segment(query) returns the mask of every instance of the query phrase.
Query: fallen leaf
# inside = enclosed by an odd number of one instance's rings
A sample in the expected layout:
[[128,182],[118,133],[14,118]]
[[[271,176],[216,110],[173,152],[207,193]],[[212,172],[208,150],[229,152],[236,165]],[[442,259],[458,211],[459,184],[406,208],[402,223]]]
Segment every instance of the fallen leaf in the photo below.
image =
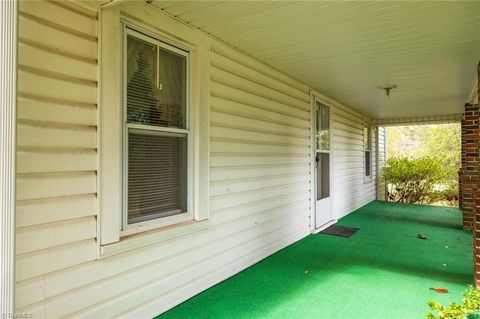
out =
[[428,239],[427,238],[427,237],[421,234],[417,234],[417,238],[424,240]]
[[448,245],[443,246],[446,248],[448,248]]
[[447,293],[450,292],[446,289],[442,288],[430,288],[428,289],[433,290],[438,293]]
[[309,272],[308,268],[307,270],[306,268],[304,271],[305,274],[308,274]]

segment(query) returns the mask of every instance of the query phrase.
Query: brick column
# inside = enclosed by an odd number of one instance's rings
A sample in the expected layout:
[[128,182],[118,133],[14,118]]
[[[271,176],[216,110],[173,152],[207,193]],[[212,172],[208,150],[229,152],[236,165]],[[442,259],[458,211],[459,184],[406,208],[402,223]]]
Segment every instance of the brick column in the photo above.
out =
[[479,125],[480,121],[479,105],[467,105],[465,108],[465,127],[466,131],[465,138],[465,148],[466,152],[465,157],[465,166],[463,166],[462,193],[463,200],[462,205],[464,228],[468,228],[473,226],[475,271],[474,275],[477,286],[480,286],[480,278],[479,274],[480,270],[480,193],[479,189],[480,183],[479,165],[480,159],[480,129]]
[[[472,131],[467,131],[466,138],[466,158],[468,167],[470,167],[472,178],[476,178],[476,183],[473,190],[473,205],[474,213],[473,234],[474,250],[473,248],[474,258],[474,277],[477,288],[480,288],[480,122],[479,107],[477,104],[475,108],[472,109],[474,114],[476,111],[477,117],[472,117]],[[480,97],[480,62],[477,67],[478,91]],[[469,140],[471,144],[469,145]]]
[[[459,209],[463,211],[463,176],[464,170],[463,172],[463,167],[465,167],[466,161],[465,137],[466,130],[465,125],[465,119],[461,119],[461,164],[458,173],[458,185],[459,197],[458,195],[459,203]],[[470,228],[467,226],[472,226],[470,222],[470,225],[464,218],[463,223],[463,227],[467,229]]]
[[466,104],[464,118],[462,121],[462,166],[460,170],[460,176],[459,183],[462,188],[460,192],[460,204],[463,214],[463,225],[464,229],[472,229],[474,218],[474,193],[477,189],[479,177],[478,170],[478,161],[479,155],[478,144],[479,140],[478,129],[480,117],[478,105]]

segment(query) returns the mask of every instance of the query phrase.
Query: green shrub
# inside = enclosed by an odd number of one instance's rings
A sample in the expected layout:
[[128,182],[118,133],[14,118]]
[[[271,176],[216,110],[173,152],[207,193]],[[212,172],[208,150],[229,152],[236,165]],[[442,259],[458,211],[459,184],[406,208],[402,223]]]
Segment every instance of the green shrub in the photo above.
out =
[[450,186],[452,185],[447,185],[445,189],[441,190],[435,191],[432,197],[436,199],[435,200],[447,202],[449,206],[458,206],[459,194],[458,185]]
[[452,303],[448,306],[444,306],[437,302],[433,301],[428,301],[427,303],[431,310],[437,313],[435,314],[431,312],[427,313],[426,318],[429,319],[470,319],[479,318],[478,314],[478,310],[480,307],[480,291],[470,286],[463,295],[462,304]]
[[388,187],[388,200],[404,203],[411,203],[426,204],[430,203],[434,200],[433,191],[433,186],[444,178],[444,174],[441,163],[436,158],[429,158],[409,159],[405,157],[390,158],[381,172],[381,177]]

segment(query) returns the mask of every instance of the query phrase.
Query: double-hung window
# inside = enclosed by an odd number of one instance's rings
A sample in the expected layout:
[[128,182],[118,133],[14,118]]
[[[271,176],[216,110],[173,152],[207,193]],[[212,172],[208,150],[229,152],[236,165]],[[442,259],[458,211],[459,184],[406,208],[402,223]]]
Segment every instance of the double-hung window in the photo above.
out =
[[170,224],[192,219],[190,195],[191,191],[190,178],[191,137],[189,115],[189,52],[126,26],[124,37],[124,148],[124,196],[122,229],[126,230],[156,223]]
[[371,152],[372,148],[372,130],[370,125],[365,125],[363,130],[364,146],[364,163],[365,171],[364,173],[367,178],[371,177],[372,165],[372,156]]
[[206,229],[209,225],[209,107],[210,103],[209,42],[208,35],[166,17],[161,13],[141,4],[127,1],[115,7],[102,11],[100,65],[100,103],[99,184],[99,257],[104,257]]

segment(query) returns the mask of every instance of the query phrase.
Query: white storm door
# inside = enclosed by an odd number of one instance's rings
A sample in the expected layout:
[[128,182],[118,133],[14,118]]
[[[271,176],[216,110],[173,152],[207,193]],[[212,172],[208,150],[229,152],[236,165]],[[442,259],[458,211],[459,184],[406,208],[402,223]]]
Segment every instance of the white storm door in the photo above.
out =
[[332,206],[330,194],[331,192],[331,168],[330,137],[331,133],[330,126],[330,107],[316,100],[315,105],[315,125],[316,129],[315,136],[316,159],[315,162],[315,193],[316,198],[315,213],[315,228],[319,228],[332,220]]

